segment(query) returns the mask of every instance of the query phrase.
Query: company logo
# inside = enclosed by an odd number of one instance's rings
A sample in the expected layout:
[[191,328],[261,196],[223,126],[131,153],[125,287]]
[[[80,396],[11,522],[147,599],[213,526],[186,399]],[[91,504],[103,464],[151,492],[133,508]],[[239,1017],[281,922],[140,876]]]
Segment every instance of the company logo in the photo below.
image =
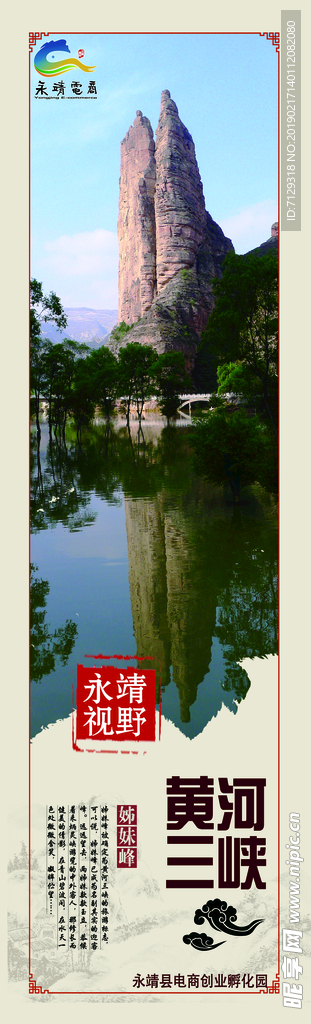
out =
[[[70,53],[69,47],[65,39],[60,40],[45,42],[34,57],[34,66],[39,75],[47,78],[62,75],[76,67],[85,72],[93,71],[96,66],[88,66],[84,64],[78,59],[70,57],[57,61],[47,61],[48,54],[57,51]],[[79,56],[84,56],[84,50],[78,50]]]

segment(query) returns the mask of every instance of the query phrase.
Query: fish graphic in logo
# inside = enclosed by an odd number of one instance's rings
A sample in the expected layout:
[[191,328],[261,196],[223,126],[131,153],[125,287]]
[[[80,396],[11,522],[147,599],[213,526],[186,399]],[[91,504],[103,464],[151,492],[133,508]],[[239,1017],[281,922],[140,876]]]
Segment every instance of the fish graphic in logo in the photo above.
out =
[[[36,70],[40,76],[48,77],[62,75],[66,72],[76,67],[85,72],[93,71],[96,66],[88,66],[84,64],[79,60],[71,57],[63,59],[59,61],[51,62],[47,60],[48,54],[58,50],[70,53],[69,47],[65,39],[61,39],[55,41],[51,40],[43,44],[39,51],[35,54],[34,61],[34,65]],[[84,50],[81,54],[84,55]]]

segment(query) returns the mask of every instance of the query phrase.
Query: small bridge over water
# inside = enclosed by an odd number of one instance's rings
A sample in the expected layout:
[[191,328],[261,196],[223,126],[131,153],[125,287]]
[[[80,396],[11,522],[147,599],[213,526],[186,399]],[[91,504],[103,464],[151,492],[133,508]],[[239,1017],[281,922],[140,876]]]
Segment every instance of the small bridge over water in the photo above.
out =
[[[180,404],[178,408],[180,415],[186,419],[191,420],[191,409],[192,405],[202,402],[206,402],[210,400],[212,396],[212,393],[206,394],[199,393],[201,394],[184,394],[179,396],[180,400]],[[223,396],[228,403],[235,401],[237,396],[233,393],[228,393]],[[187,405],[189,406],[189,411],[187,414],[184,410]]]

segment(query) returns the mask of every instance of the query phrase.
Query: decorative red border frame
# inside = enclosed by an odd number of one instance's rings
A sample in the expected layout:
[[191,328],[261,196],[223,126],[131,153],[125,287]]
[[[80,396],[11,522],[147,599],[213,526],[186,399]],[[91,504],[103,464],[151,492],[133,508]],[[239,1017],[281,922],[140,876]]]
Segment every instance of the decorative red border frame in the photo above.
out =
[[42,39],[42,36],[48,37],[51,34],[48,32],[29,32],[29,52],[33,52],[33,47],[36,46],[37,41]]
[[280,33],[278,32],[259,32],[259,36],[264,36],[273,43],[271,44],[275,46],[276,46],[276,52],[279,53],[280,47]]
[[[226,992],[213,990],[207,991],[200,990],[183,992],[160,991],[149,993],[155,995],[263,995],[269,994],[278,996],[280,989],[280,835],[280,657],[278,649],[278,702],[277,725],[277,972],[270,986],[250,992],[238,992],[231,989]],[[117,991],[97,990],[93,992],[50,990],[37,984],[31,972],[31,738],[31,688],[29,682],[29,990],[30,994],[71,995],[110,995],[146,995],[145,991]],[[280,38],[280,32],[175,32],[175,36],[259,36],[264,37],[273,44],[277,53],[278,71],[278,225],[280,213],[280,64],[279,56]],[[30,108],[31,92],[31,62],[29,62],[29,280],[31,264],[31,160],[30,127],[31,112]],[[147,35],[170,36],[171,32],[128,32],[124,33],[106,32],[99,32],[95,35],[106,36],[124,35],[128,36]],[[29,32],[29,49],[31,54],[39,39],[45,36],[50,36],[51,32]],[[278,269],[278,296],[280,284],[280,254],[279,252]],[[71,33],[67,35],[94,35],[89,32]],[[54,35],[63,35],[54,29]],[[119,753],[117,751],[98,753]],[[102,657],[98,653],[92,657]],[[280,316],[278,310],[278,329]],[[279,554],[279,539],[278,535],[278,556]],[[278,610],[278,628],[279,626],[279,608]],[[30,463],[30,446],[29,448],[29,465]],[[278,464],[280,462],[278,450]]]

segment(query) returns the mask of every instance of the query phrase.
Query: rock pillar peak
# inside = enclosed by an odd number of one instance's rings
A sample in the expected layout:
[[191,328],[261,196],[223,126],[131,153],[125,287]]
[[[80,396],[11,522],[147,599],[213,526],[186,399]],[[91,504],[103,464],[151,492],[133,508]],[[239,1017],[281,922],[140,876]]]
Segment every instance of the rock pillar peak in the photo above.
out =
[[156,293],[156,247],[154,197],[156,172],[155,157],[155,146],[153,132],[149,119],[138,109],[133,125],[129,129],[121,144],[121,161],[118,226],[119,254],[119,302],[118,319],[129,324],[137,321],[150,307]]

